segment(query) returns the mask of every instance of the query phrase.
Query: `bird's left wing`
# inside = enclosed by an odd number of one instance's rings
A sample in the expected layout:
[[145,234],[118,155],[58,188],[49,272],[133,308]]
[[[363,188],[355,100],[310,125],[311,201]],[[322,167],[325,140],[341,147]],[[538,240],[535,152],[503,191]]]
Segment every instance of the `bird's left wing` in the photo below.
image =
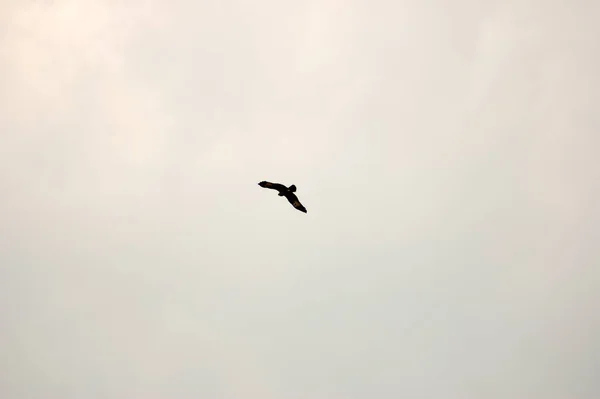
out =
[[261,181],[259,184],[260,187],[272,189],[279,191],[285,191],[287,188],[282,184],[277,183],[273,183],[266,181]]

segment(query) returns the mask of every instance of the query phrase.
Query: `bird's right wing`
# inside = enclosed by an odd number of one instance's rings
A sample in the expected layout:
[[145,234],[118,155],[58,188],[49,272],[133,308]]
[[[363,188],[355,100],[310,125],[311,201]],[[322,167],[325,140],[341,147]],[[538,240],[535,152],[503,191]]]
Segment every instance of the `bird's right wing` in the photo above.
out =
[[268,182],[267,181],[263,181],[259,183],[259,186],[266,188],[273,189],[279,191],[283,191],[287,190],[287,187],[281,184]]
[[287,199],[293,207],[302,212],[307,213],[307,210],[298,199],[298,198],[295,194],[291,193],[287,193],[286,196]]

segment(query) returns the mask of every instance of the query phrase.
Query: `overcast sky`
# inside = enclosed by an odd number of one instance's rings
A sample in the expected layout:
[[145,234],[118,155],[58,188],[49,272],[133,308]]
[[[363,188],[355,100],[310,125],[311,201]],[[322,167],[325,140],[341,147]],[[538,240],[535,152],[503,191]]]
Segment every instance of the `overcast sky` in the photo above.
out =
[[[580,0],[280,1],[0,0],[0,396],[4,399],[185,399],[190,398],[309,399],[418,398],[431,399],[594,399],[600,397],[600,163],[600,54],[598,50],[600,2]],[[261,179],[295,185],[308,214],[298,212],[274,192],[256,186]]]

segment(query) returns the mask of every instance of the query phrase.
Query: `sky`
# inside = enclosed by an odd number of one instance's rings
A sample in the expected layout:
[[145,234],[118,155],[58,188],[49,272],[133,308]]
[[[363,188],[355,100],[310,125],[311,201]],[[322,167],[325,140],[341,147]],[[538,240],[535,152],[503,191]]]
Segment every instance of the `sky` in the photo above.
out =
[[[523,0],[275,1],[1,0],[0,9],[0,396],[5,399],[235,398],[344,399],[383,398],[592,399],[600,397],[600,248],[600,170],[597,159],[600,146],[599,1]],[[295,185],[308,214],[295,211],[286,200],[256,184],[263,180]]]

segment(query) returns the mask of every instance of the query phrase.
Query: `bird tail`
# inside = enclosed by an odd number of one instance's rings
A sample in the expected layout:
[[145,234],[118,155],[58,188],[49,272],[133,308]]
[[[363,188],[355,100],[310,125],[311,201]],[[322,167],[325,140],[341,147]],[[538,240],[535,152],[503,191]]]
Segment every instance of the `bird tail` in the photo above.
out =
[[290,185],[292,186],[289,186],[288,190],[291,192],[296,192],[296,186],[294,185]]

